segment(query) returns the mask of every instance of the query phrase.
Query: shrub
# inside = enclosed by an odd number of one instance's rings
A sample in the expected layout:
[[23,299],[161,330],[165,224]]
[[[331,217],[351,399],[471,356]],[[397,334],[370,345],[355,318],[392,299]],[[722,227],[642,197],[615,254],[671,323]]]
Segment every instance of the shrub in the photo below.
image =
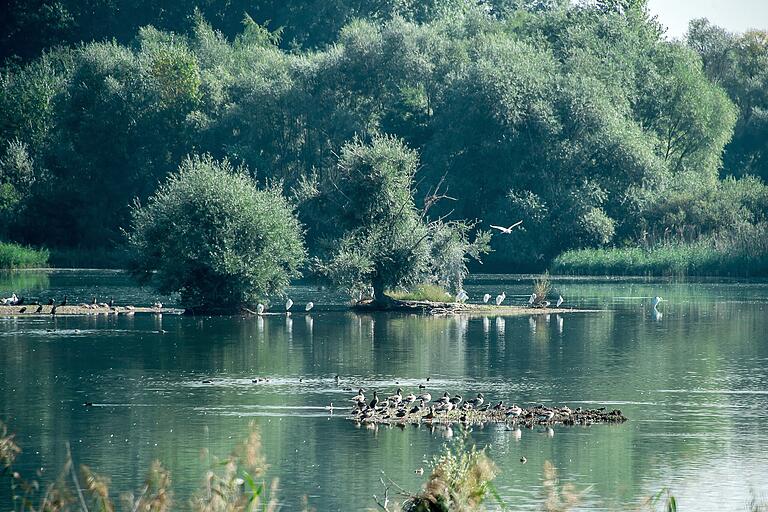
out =
[[291,206],[275,187],[259,190],[245,173],[233,170],[228,161],[217,162],[209,156],[197,156],[185,159],[178,172],[170,177],[149,200],[146,206],[136,205],[132,212],[132,222],[128,240],[133,255],[131,269],[139,278],[149,280],[156,270],[155,282],[162,293],[179,292],[183,306],[210,311],[225,311],[266,299],[269,295],[282,293],[292,278],[300,276],[299,267],[305,258],[300,225],[293,213]]

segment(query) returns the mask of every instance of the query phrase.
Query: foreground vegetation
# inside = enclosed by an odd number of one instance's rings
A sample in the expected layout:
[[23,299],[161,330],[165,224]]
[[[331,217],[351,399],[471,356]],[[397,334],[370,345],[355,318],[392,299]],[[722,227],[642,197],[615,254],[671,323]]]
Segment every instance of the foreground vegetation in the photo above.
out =
[[729,233],[712,236],[689,243],[679,242],[669,242],[646,248],[637,247],[584,249],[566,252],[554,259],[551,267],[553,272],[560,274],[593,275],[640,275],[699,276],[726,276],[745,277],[768,276],[768,224],[762,223],[755,226],[746,226]]
[[38,250],[16,244],[0,242],[0,269],[40,268],[47,267],[50,254],[47,250],[43,249]]

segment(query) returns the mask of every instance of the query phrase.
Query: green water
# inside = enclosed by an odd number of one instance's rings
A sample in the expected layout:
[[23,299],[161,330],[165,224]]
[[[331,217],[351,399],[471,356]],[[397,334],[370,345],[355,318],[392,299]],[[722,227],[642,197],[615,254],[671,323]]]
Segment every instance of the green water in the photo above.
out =
[[[599,312],[530,317],[443,318],[322,311],[340,298],[305,285],[290,290],[297,307],[311,299],[318,305],[312,314],[258,318],[199,318],[164,316],[0,319],[0,418],[12,425],[24,450],[18,467],[31,475],[38,468],[51,480],[65,457],[65,441],[71,441],[74,459],[112,477],[112,493],[138,489],[152,460],[160,459],[170,468],[179,501],[199,485],[202,477],[201,448],[222,456],[246,435],[251,420],[259,426],[271,477],[279,477],[279,496],[284,510],[296,510],[304,495],[317,510],[361,510],[375,506],[371,495],[382,493],[381,472],[408,490],[417,490],[425,478],[415,474],[459,429],[399,428],[362,429],[323,408],[329,403],[342,404],[352,394],[335,385],[333,376],[341,374],[341,386],[393,392],[399,386],[413,391],[428,378],[431,394],[484,392],[491,400],[620,408],[631,421],[619,426],[565,427],[516,431],[493,425],[471,432],[472,441],[485,446],[502,471],[496,482],[501,495],[518,509],[538,509],[542,496],[543,462],[552,461],[561,480],[586,491],[579,507],[591,510],[627,509],[668,486],[684,510],[742,510],[752,496],[768,493],[768,284],[685,284],[575,280],[555,282],[569,305],[599,308]],[[114,295],[117,303],[149,303],[162,298],[135,286],[121,273],[80,271],[5,275],[0,290],[40,298],[68,296],[71,303]],[[472,298],[505,290],[509,301],[521,304],[530,289],[530,280],[511,276],[480,276],[466,286]],[[654,294],[666,299],[655,316],[647,303]],[[6,507],[9,490],[0,488],[0,503]],[[269,383],[252,384],[254,377],[269,377]]]

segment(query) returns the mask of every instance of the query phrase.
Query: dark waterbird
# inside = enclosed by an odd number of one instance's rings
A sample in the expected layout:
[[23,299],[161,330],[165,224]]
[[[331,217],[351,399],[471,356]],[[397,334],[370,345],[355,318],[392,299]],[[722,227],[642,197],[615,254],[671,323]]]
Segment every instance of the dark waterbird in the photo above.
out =
[[38,306],[35,311],[35,313],[40,313],[42,311],[43,307],[43,305],[38,305]]
[[51,309],[50,313],[51,315],[55,315],[58,306],[55,304],[54,304]]
[[53,299],[55,298],[49,298],[48,304],[46,304],[50,306],[54,305],[55,300]]
[[27,309],[26,307],[22,307],[19,311],[19,313],[25,313]]

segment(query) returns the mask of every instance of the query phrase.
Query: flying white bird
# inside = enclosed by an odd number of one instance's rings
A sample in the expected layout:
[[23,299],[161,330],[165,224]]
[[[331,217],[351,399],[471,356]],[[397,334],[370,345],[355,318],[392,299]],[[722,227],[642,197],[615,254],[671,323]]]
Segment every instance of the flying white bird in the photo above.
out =
[[496,296],[496,297],[495,301],[497,306],[501,305],[501,303],[505,300],[506,296],[505,292],[502,292],[502,294]]
[[486,293],[483,297],[483,302],[487,304],[491,297],[491,295],[490,294]]
[[310,301],[310,302],[307,303],[305,307],[305,311],[309,311],[314,307],[314,303]]
[[530,305],[532,305],[536,299],[537,298],[537,294],[533,292],[528,301],[529,306]]
[[501,233],[506,234],[511,234],[513,229],[521,224],[522,224],[523,220],[520,220],[512,225],[508,227],[507,227],[492,225],[489,227],[499,230]]
[[564,301],[563,297],[560,295],[556,303],[556,307],[559,308],[562,304]]
[[293,302],[290,298],[286,300],[285,307],[286,311],[290,310],[293,304]]

